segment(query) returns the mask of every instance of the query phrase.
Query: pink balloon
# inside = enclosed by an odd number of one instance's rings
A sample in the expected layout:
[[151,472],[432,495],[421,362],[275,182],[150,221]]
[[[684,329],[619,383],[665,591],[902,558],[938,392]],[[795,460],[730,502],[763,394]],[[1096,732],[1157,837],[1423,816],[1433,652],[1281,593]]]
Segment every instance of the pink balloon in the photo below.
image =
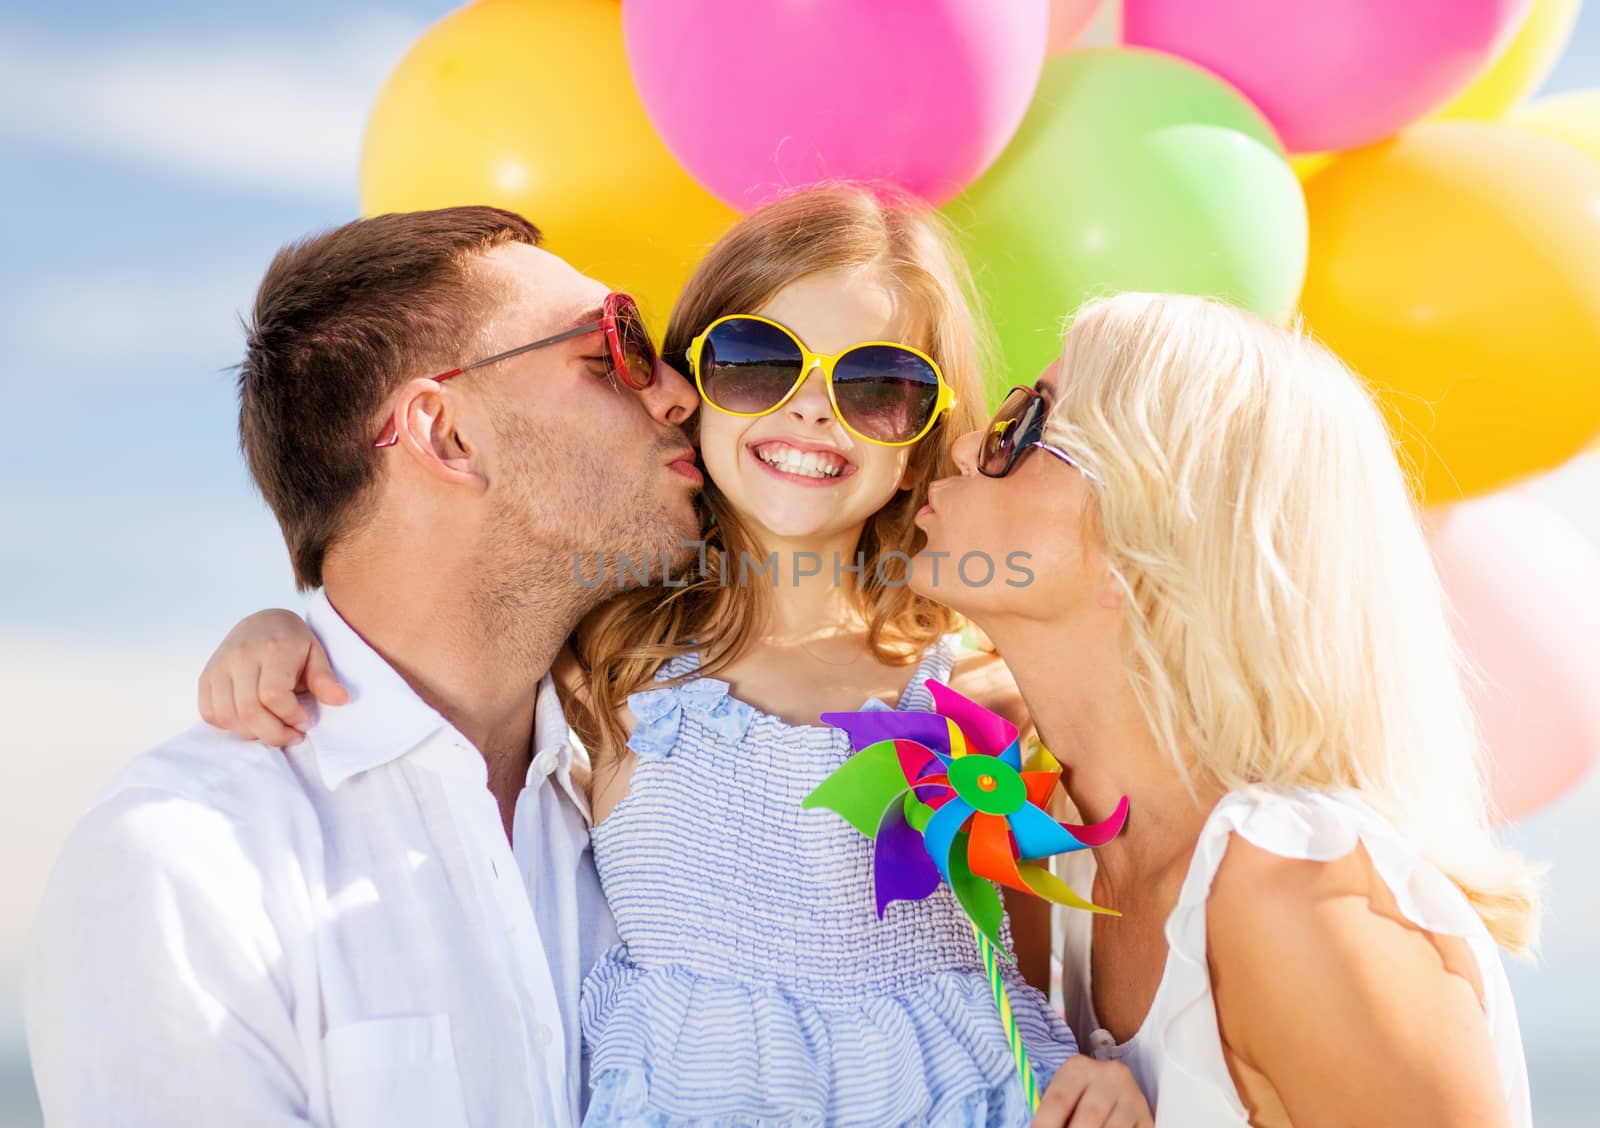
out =
[[1452,98],[1486,66],[1517,25],[1531,0],[1124,0],[1124,37],[1127,43],[1156,48],[1194,61],[1234,84],[1263,111],[1292,153],[1350,148],[1383,139]]
[[1102,5],[1103,0],[1051,0],[1047,55],[1060,54],[1074,47]]
[[1446,513],[1430,540],[1441,579],[1454,607],[1458,640],[1481,678],[1472,691],[1488,762],[1492,794],[1504,819],[1517,819],[1565,793],[1600,757],[1600,553],[1566,518],[1524,493],[1508,492],[1459,504]]
[[626,0],[622,8],[627,56],[645,109],[670,150],[703,186],[736,208],[750,210],[791,188],[829,179],[883,180],[940,204],[969,184],[998,156],[1022,120],[1040,76],[1048,32],[1049,0],[785,0]]

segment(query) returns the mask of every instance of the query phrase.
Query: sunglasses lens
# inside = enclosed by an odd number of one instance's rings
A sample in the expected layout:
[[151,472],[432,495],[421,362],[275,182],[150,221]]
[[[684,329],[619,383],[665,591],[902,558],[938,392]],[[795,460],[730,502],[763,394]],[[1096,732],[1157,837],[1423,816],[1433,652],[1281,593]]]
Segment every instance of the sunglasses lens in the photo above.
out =
[[886,443],[904,443],[920,435],[928,426],[939,400],[939,376],[928,361],[908,349],[890,345],[866,345],[848,351],[839,359],[833,374],[834,392],[842,418],[856,431],[867,438]]
[[1024,388],[1014,388],[1008,395],[988,426],[978,458],[978,470],[987,477],[1002,477],[1009,471],[1016,458],[1020,443],[1026,441],[1026,435],[1041,407],[1042,401]]
[[754,319],[734,318],[716,325],[705,338],[700,358],[701,386],[706,399],[716,407],[739,414],[756,414],[770,410],[780,402],[798,380],[803,360],[799,346],[778,327]]
[[617,295],[613,300],[611,308],[617,331],[614,347],[620,347],[620,356],[613,354],[613,363],[620,368],[619,374],[627,385],[637,390],[647,388],[654,382],[656,351],[636,303],[626,295]]

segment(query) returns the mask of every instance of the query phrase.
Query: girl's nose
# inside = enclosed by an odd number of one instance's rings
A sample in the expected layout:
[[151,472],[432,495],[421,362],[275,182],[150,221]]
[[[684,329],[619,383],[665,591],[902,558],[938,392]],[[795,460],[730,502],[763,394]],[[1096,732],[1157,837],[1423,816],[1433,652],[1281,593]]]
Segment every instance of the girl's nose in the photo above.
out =
[[785,406],[785,410],[789,417],[804,425],[812,426],[833,421],[833,412],[826,385],[826,378],[820,365],[814,364],[807,374],[804,382]]

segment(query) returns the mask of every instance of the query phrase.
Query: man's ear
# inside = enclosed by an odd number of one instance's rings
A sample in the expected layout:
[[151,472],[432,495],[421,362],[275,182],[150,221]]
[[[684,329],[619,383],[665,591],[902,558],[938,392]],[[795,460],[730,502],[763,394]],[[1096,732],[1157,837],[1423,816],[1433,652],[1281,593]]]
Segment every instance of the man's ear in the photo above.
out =
[[418,379],[407,383],[397,396],[394,413],[398,437],[398,446],[415,465],[431,476],[453,484],[473,484],[481,488],[487,481],[478,463],[476,445],[466,436],[459,397],[450,395],[436,380]]

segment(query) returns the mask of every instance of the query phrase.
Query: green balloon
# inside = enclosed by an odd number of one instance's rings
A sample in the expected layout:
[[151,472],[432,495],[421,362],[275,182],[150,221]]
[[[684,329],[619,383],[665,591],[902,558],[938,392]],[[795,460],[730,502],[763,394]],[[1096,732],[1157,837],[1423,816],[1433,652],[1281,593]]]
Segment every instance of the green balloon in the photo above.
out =
[[1071,314],[1088,298],[1129,290],[1190,293],[1220,297],[1274,320],[1286,320],[1296,306],[1305,272],[1309,229],[1302,189],[1267,121],[1238,91],[1200,67],[1158,52],[1129,48],[1074,51],[1048,59],[1036,96],[1020,128],[994,166],[944,210],[960,236],[996,330],[1005,363],[989,388],[995,403],[1013,383],[1030,383],[1056,357]]

